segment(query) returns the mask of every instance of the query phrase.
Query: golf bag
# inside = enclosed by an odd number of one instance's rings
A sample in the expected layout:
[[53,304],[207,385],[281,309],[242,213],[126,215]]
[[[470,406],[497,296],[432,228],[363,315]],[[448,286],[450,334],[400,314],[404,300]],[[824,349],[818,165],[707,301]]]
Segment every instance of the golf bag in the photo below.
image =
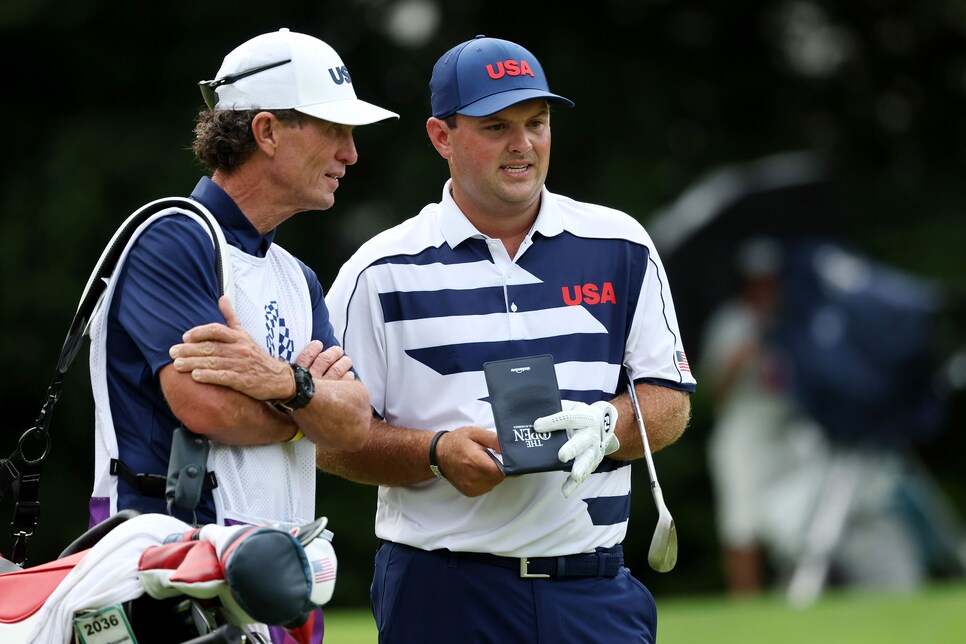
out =
[[803,242],[787,247],[784,267],[785,303],[778,337],[789,358],[793,391],[800,404],[826,431],[833,442],[900,448],[929,440],[940,430],[944,416],[946,397],[936,384],[940,363],[933,332],[941,300],[935,288],[926,282],[871,261],[832,242]]
[[[330,600],[334,588],[337,563],[324,517],[304,526],[205,526],[197,529],[171,516],[122,511],[78,538],[53,562],[25,569],[0,558],[0,640],[6,643],[123,642],[268,642],[273,635],[267,624],[283,628],[285,641],[308,644],[313,636],[315,609]],[[266,574],[266,562],[270,562],[271,574]]]

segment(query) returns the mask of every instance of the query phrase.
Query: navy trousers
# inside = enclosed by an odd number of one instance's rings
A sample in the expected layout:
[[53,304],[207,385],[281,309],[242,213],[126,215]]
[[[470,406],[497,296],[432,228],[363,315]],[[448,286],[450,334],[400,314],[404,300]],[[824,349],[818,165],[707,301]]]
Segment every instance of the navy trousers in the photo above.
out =
[[655,644],[657,630],[655,602],[648,589],[625,568],[621,568],[616,577],[520,578],[519,571],[461,557],[458,553],[439,551],[429,552],[399,544],[385,542],[377,550],[371,594],[372,609],[379,632],[379,644],[439,643],[548,644],[574,643],[627,644],[634,643]]

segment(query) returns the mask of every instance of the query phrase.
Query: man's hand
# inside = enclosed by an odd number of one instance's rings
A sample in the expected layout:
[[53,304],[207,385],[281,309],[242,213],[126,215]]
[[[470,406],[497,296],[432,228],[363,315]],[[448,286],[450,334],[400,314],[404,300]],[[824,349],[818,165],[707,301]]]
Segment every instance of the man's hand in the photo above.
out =
[[[219,299],[219,307],[226,320],[226,324],[212,323],[192,328],[183,335],[183,343],[172,346],[168,353],[174,360],[173,366],[178,372],[189,373],[196,382],[226,386],[257,400],[288,400],[295,392],[295,383],[291,367],[285,362],[272,356],[254,341],[237,319],[229,300],[224,296]],[[310,362],[302,366],[314,365],[324,353],[319,342],[318,349]]]
[[308,368],[314,378],[325,380],[355,380],[355,374],[351,370],[352,362],[340,346],[334,346],[324,349],[322,342],[314,339],[301,352],[295,362],[304,367]]
[[545,432],[567,430],[570,438],[558,451],[558,459],[565,463],[573,460],[571,472],[561,488],[566,498],[595,470],[605,456],[618,450],[621,444],[614,433],[617,423],[618,413],[615,407],[607,402],[599,401],[589,405],[579,402],[563,401],[562,405],[563,411],[535,420],[533,428],[536,432]]
[[465,496],[475,497],[489,492],[505,478],[501,470],[487,450],[499,451],[499,443],[495,432],[478,427],[466,426],[446,433],[439,439],[436,452],[440,470],[444,477]]

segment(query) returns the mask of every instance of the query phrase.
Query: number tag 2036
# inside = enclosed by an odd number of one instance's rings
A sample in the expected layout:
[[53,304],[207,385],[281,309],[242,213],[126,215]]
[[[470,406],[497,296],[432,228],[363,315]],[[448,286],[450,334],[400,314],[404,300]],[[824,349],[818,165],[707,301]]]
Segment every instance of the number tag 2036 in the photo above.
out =
[[136,640],[132,630],[121,606],[117,604],[92,612],[87,612],[76,615],[73,621],[75,640],[78,644],[135,644]]

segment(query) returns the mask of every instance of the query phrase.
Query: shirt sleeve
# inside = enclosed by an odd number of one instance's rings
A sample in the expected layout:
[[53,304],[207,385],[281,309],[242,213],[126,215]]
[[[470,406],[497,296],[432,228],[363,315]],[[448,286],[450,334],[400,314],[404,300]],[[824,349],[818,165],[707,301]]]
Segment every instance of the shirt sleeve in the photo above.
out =
[[667,277],[662,263],[653,245],[647,244],[648,255],[639,299],[625,348],[625,360],[636,382],[644,381],[688,392],[696,391],[696,383],[685,353]]
[[385,337],[383,330],[384,320],[377,290],[369,281],[365,270],[360,274],[349,269],[348,264],[342,268],[325,297],[336,338],[352,361],[357,375],[361,374],[370,394],[372,407],[376,413],[385,419],[387,412],[386,407],[387,357]]
[[215,266],[214,246],[207,230],[186,215],[171,215],[159,219],[147,228],[135,241],[121,270],[117,296],[117,320],[141,352],[154,374],[171,361],[168,352],[171,346],[181,342],[184,332],[198,325],[214,322],[226,322],[216,304],[220,293]]

